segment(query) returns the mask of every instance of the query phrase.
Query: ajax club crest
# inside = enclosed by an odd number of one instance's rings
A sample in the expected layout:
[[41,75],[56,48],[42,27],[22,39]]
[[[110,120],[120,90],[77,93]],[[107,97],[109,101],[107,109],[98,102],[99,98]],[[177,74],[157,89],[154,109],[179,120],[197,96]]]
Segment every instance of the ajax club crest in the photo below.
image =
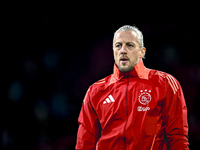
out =
[[150,90],[144,89],[146,90],[142,90],[141,89],[140,94],[138,98],[139,102],[144,105],[147,105],[151,100],[151,93],[150,95],[151,91],[152,90]]

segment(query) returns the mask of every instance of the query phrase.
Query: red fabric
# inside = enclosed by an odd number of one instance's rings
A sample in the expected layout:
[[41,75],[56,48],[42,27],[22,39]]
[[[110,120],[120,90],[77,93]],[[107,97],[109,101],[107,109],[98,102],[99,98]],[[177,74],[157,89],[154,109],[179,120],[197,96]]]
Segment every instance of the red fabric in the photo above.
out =
[[120,72],[115,64],[113,74],[93,84],[88,90],[85,96],[78,121],[79,123],[79,127],[77,135],[77,140],[76,149],[93,150],[97,149],[102,150],[161,150],[169,149],[172,150],[188,150],[188,134],[187,111],[185,101],[181,87],[179,83],[175,78],[168,74],[163,72],[145,68],[141,59],[130,73],[124,73]]

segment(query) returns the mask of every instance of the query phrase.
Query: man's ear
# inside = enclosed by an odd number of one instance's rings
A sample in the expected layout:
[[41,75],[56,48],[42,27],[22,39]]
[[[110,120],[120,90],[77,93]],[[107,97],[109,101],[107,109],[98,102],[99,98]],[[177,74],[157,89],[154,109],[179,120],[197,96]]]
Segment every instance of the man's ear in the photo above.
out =
[[145,57],[146,49],[144,46],[143,48],[141,48],[140,58],[144,58]]

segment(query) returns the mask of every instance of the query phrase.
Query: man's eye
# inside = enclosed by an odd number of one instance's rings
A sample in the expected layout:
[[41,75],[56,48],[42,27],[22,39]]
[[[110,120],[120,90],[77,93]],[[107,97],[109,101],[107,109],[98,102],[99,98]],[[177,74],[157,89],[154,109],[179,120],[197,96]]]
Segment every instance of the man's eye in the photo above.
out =
[[116,47],[119,48],[122,46],[119,44],[117,44]]
[[135,46],[131,44],[127,44],[129,48],[130,47],[134,47]]

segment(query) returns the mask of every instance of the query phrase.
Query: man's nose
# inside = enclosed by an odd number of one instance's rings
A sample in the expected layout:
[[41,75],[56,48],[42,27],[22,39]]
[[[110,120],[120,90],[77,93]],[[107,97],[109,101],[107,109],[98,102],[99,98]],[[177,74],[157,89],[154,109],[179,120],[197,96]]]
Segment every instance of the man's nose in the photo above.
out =
[[127,45],[123,44],[121,49],[120,52],[122,54],[127,54],[126,46]]

